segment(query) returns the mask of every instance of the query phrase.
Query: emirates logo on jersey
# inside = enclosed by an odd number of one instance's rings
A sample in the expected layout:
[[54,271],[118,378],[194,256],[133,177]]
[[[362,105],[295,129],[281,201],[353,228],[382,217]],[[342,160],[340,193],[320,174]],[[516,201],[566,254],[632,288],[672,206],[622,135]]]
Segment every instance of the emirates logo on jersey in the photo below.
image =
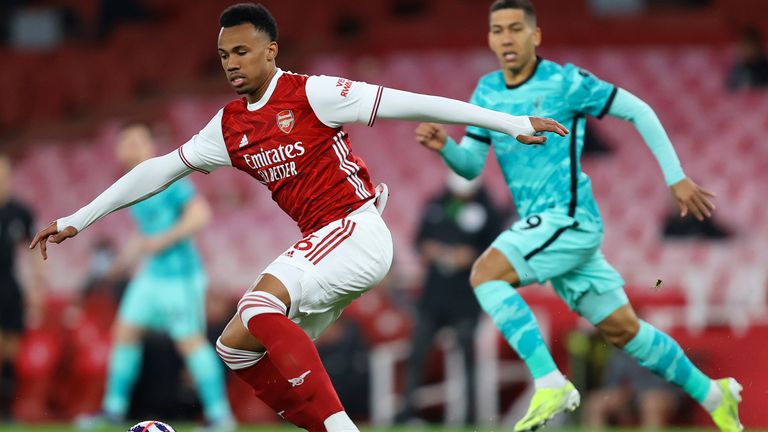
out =
[[283,110],[277,114],[276,119],[277,125],[280,130],[287,134],[293,130],[295,123],[295,118],[293,112],[290,110]]

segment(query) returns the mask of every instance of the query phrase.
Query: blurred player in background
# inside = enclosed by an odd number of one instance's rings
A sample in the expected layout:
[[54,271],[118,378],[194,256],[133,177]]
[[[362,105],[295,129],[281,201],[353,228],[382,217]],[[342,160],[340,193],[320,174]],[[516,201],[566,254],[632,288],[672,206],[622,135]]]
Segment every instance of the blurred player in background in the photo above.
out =
[[480,309],[468,284],[472,263],[494,239],[503,224],[503,216],[494,206],[480,179],[467,180],[449,170],[444,190],[428,202],[424,211],[417,235],[416,244],[426,271],[422,290],[416,306],[410,352],[406,364],[404,405],[395,422],[404,423],[413,420],[418,408],[416,397],[418,388],[423,384],[425,362],[438,331],[448,327],[455,332],[457,346],[463,357],[465,377],[465,424],[473,424],[475,420],[475,331],[480,314]]
[[[234,423],[226,393],[224,370],[213,348],[205,337],[205,322],[204,305],[206,294],[207,277],[201,259],[191,237],[204,227],[210,219],[210,211],[206,200],[197,194],[190,180],[183,179],[171,185],[162,192],[131,207],[130,212],[141,234],[125,248],[110,271],[110,275],[118,275],[130,270],[141,261],[141,268],[129,284],[121,301],[117,319],[113,329],[113,345],[111,353],[106,390],[100,415],[81,418],[77,421],[82,428],[96,427],[105,422],[121,422],[125,417],[134,385],[141,369],[143,332],[148,329],[165,331],[174,342],[195,382],[203,407],[205,418],[213,430],[234,430]],[[128,170],[156,155],[154,139],[148,126],[136,123],[124,126],[120,132],[117,145],[117,156]]]
[[480,174],[492,144],[521,219],[496,239],[474,264],[470,281],[478,301],[530,369],[536,388],[528,413],[516,424],[515,431],[535,430],[561,411],[576,409],[579,403],[579,393],[557,368],[544,342],[533,314],[521,296],[511,287],[551,281],[555,290],[568,306],[598,328],[611,343],[623,349],[641,364],[682,388],[709,412],[720,429],[726,431],[742,430],[737,413],[741,387],[733,378],[713,381],[693,365],[679,345],[667,335],[636,316],[623,289],[624,281],[599,251],[603,233],[602,221],[592,193],[589,179],[580,169],[579,160],[583,144],[585,117],[609,115],[632,122],[657,160],[683,217],[691,213],[699,220],[710,217],[715,206],[709,200],[714,195],[700,187],[685,175],[670,140],[653,110],[639,98],[570,64],[563,66],[535,56],[542,37],[530,0],[498,0],[491,5],[489,44],[502,68],[481,78],[470,101],[477,105],[509,113],[529,112],[552,117],[572,128],[568,138],[555,137],[544,146],[520,146],[505,136],[478,127],[469,127],[459,145],[448,137],[443,127],[424,123],[417,128],[417,139],[428,148],[438,151],[452,169],[466,178],[473,178]]
[[15,359],[18,351],[19,339],[25,327],[25,321],[32,324],[40,320],[43,309],[43,286],[44,280],[42,262],[37,256],[28,256],[32,278],[23,291],[17,279],[15,268],[17,247],[34,236],[34,218],[31,210],[11,196],[11,184],[12,170],[10,158],[5,155],[0,155],[0,421],[10,417],[15,384]]
[[[220,167],[235,167],[268,187],[278,205],[297,222],[303,237],[266,267],[239,303],[238,312],[224,330],[216,345],[223,361],[255,390],[255,394],[289,422],[312,431],[358,431],[342,406],[312,341],[341,314],[347,305],[385,277],[392,260],[392,237],[380,214],[387,196],[385,187],[374,188],[364,162],[352,153],[348,135],[341,127],[346,123],[358,122],[372,126],[377,118],[386,118],[468,124],[512,135],[524,143],[542,143],[546,138],[532,134],[543,131],[568,133],[558,122],[532,117],[515,117],[454,100],[405,92],[335,77],[299,75],[277,69],[277,25],[266,7],[250,3],[231,6],[221,14],[218,52],[226,77],[233,89],[243,97],[226,104],[200,132],[174,152],[142,162],[84,208],[38,232],[30,247],[40,246],[42,255],[47,256],[47,242],[60,243],[105,215],[153,195],[195,170],[206,174]],[[261,240],[243,232],[240,237],[257,249]]]

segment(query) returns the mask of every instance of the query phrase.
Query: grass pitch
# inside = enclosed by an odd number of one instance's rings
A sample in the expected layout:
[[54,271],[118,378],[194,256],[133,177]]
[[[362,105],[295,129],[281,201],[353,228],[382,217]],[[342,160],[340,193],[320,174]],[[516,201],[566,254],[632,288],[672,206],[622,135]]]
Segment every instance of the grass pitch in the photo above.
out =
[[[436,432],[440,431],[453,432],[501,432],[510,431],[511,427],[499,428],[450,428],[435,426],[424,427],[363,428],[361,432]],[[57,424],[53,425],[0,425],[0,432],[76,432],[78,430],[68,425]],[[238,428],[238,432],[277,432],[300,431],[295,428],[276,424],[263,426],[243,426]],[[195,431],[196,426],[192,424],[176,423],[171,424],[177,432],[191,432]],[[552,428],[543,429],[543,431],[574,432],[588,432],[588,429],[578,428]],[[686,429],[665,429],[657,432],[697,432],[711,431],[715,429],[698,429],[688,428]],[[102,429],[96,432],[124,432],[131,426],[126,423],[125,427],[118,427]],[[610,429],[605,432],[639,432],[639,429]]]

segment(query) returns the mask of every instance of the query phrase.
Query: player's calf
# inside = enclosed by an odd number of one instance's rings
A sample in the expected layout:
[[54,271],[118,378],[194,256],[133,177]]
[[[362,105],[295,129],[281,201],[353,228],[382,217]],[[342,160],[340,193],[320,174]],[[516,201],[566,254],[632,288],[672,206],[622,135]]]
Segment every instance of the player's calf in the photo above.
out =
[[[298,406],[305,406],[299,416],[306,422],[309,418],[321,421],[329,432],[358,430],[345,413],[311,339],[300,327],[286,316],[288,307],[282,300],[275,295],[258,289],[245,294],[239,303],[237,317],[230,322],[217,343],[217,350],[229,367],[233,369],[259,393],[265,391],[264,375],[258,372],[263,354],[256,351],[265,351],[281,386],[288,386],[282,393],[301,402]],[[245,327],[250,335],[250,340],[242,334]],[[283,415],[294,413],[284,410]]]

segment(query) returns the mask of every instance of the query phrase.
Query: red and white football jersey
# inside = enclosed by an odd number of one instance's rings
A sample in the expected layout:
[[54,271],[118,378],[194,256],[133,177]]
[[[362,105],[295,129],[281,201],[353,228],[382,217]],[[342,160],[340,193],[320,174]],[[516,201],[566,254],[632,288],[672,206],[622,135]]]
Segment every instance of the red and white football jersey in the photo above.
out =
[[196,135],[177,150],[184,163],[196,171],[207,173],[221,166],[231,166],[247,173],[268,187],[278,205],[296,221],[303,234],[307,234],[343,217],[374,197],[374,188],[364,162],[351,152],[350,140],[341,125],[352,122],[361,122],[373,126],[382,91],[382,87],[335,77],[298,75],[278,69],[261,100],[250,105],[244,97],[230,102]]

